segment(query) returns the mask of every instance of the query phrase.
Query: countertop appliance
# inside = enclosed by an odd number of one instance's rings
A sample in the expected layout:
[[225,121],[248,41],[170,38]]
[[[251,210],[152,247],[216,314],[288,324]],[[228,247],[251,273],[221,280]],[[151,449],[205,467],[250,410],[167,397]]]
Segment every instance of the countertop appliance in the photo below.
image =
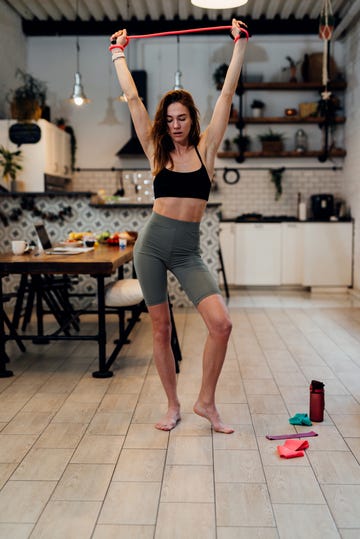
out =
[[334,196],[331,194],[315,194],[311,196],[311,215],[313,220],[326,221],[330,220],[330,217],[334,215]]

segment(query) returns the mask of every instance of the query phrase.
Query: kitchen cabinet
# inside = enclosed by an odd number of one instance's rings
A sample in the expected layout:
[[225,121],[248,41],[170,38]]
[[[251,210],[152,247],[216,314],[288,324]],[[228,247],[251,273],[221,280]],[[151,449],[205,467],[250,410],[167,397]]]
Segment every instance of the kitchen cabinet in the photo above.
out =
[[[23,144],[19,147],[22,153],[22,169],[17,176],[20,184],[20,190],[25,191],[43,192],[45,189],[45,175],[70,179],[72,171],[71,166],[71,148],[70,135],[53,124],[41,118],[37,123],[41,130],[41,137],[38,143]],[[12,120],[0,120],[0,143],[10,150],[14,151],[19,148],[9,140],[9,127],[16,122]]]
[[[232,222],[221,222],[219,232],[219,238],[223,260],[224,268],[227,281],[228,284],[235,284],[235,248],[236,242],[235,237],[236,227],[236,223]],[[223,281],[221,271],[219,275],[220,279],[220,284],[224,284]]]
[[282,237],[281,242],[282,247],[281,252],[281,285],[298,285],[302,283],[303,277],[303,264],[304,260],[303,243],[303,223],[293,222],[283,222],[281,228]]
[[243,286],[270,286],[287,285],[313,287],[327,286],[336,287],[350,287],[352,283],[353,223],[349,222],[326,223],[322,222],[245,223],[228,222],[221,224],[220,239],[228,285]]
[[[320,84],[312,82],[302,83],[265,82],[263,83],[243,83],[244,91],[264,91],[271,92],[275,91],[288,92],[311,92],[317,96],[312,101],[319,101],[319,93],[323,87]],[[298,128],[300,124],[304,124],[315,127],[318,130],[320,124],[324,123],[324,118],[320,117],[301,117],[297,115],[289,117],[285,116],[259,117],[243,117],[244,125],[255,125],[264,124],[269,127],[273,124],[292,125]],[[247,158],[272,157],[287,157],[292,158],[319,157],[323,152],[322,148],[318,150],[310,149],[304,152],[290,151],[275,152],[277,153],[258,151],[245,151],[243,155]],[[347,87],[345,82],[340,81],[329,84],[329,90],[334,91],[342,91]],[[220,158],[235,158],[239,155],[237,151],[221,151],[216,155]],[[335,148],[330,150],[330,156],[335,157],[343,157],[347,154],[343,148]],[[336,119],[336,124],[339,125],[345,123],[345,117],[339,115]],[[238,118],[231,118],[228,123],[237,124],[239,120]],[[243,109],[240,105],[239,110]],[[239,98],[242,99],[242,93]]]
[[236,225],[235,243],[235,284],[244,285],[281,285],[281,223],[275,223],[267,224],[259,223],[244,223]]
[[353,223],[303,223],[304,266],[303,285],[312,287],[319,286],[351,286],[352,280]]

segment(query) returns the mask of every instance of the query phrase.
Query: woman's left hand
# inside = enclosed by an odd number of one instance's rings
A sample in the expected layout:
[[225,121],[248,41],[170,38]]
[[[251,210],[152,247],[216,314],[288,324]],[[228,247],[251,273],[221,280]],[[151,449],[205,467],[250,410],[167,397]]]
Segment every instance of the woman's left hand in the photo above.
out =
[[231,33],[234,39],[238,36],[240,36],[242,28],[246,29],[247,31],[247,25],[243,22],[234,18],[233,20],[232,18],[232,26]]

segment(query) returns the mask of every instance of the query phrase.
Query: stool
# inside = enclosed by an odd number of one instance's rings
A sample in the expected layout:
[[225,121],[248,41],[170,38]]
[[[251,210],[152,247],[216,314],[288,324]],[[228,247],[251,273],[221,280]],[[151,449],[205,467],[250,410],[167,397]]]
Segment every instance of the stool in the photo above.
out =
[[[147,311],[146,306],[138,279],[134,278],[130,279],[121,279],[109,285],[105,293],[105,303],[106,307],[109,312],[113,310],[117,313],[119,322],[119,337],[116,342],[116,346],[108,361],[113,362],[120,351],[123,345],[129,343],[128,337],[135,324],[140,318],[141,313]],[[182,359],[171,303],[168,298],[171,324],[171,345],[175,360],[176,372],[179,373],[179,362]],[[126,310],[131,312],[131,316],[126,322],[125,315]]]

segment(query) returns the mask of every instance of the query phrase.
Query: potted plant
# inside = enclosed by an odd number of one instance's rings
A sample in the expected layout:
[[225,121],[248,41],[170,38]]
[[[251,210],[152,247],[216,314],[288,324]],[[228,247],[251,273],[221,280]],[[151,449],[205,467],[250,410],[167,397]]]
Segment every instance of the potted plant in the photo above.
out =
[[0,147],[0,164],[3,168],[2,173],[2,178],[4,179],[5,183],[10,184],[10,191],[16,191],[16,180],[17,172],[22,169],[20,162],[22,158],[21,151],[22,150],[18,150],[13,153],[2,145]]
[[218,67],[213,74],[213,79],[215,83],[217,89],[219,90],[221,89],[225,79],[226,74],[228,69],[228,64],[224,63],[219,66]]
[[250,137],[247,135],[239,135],[233,139],[233,143],[236,144],[239,150],[239,153],[243,153],[249,149],[251,141]]
[[289,66],[283,68],[283,71],[285,71],[289,70],[290,75],[289,82],[296,83],[297,81],[296,73],[297,69],[297,64],[300,62],[295,62],[290,56],[286,56],[286,60],[289,62]]
[[263,152],[275,153],[282,152],[284,147],[283,141],[285,137],[283,133],[271,131],[271,127],[268,131],[262,134],[258,135],[258,137],[262,144],[262,148]]
[[14,90],[10,90],[7,96],[7,100],[10,104],[11,113],[11,117],[19,121],[26,121],[37,120],[41,117],[43,109],[45,105],[47,87],[45,83],[37,79],[30,74],[18,69],[16,72],[16,76],[21,80],[22,84]]
[[260,100],[254,99],[251,105],[252,113],[253,113],[253,117],[261,117],[263,112],[264,106],[265,108],[265,103]]

